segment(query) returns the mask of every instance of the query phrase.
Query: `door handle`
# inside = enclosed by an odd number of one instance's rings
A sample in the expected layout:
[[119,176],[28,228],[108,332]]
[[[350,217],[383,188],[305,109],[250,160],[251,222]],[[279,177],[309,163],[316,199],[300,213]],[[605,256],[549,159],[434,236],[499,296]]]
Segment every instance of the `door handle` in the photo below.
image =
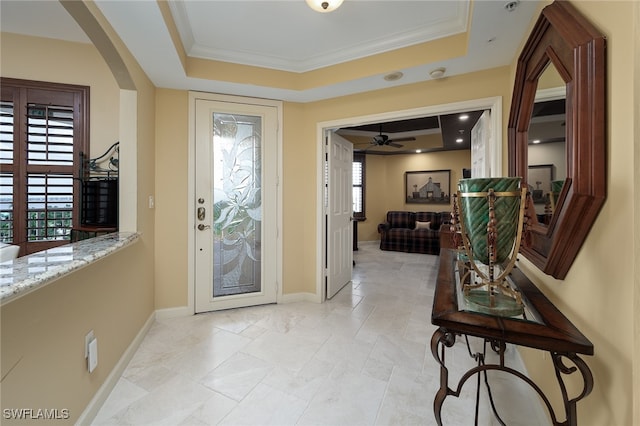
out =
[[199,224],[198,223],[197,229],[201,231],[203,231],[210,228],[210,226],[209,225]]
[[197,210],[197,216],[198,220],[202,221],[204,220],[206,215],[206,211],[204,207],[198,207]]

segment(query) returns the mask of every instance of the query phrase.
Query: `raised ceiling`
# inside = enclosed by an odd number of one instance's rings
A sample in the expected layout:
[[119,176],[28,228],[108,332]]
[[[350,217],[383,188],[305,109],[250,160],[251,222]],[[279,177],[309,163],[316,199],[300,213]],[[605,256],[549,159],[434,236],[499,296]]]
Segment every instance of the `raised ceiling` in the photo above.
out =
[[[312,11],[303,0],[275,1],[168,1],[96,0],[95,3],[157,87],[225,93],[300,102],[308,102],[432,79],[428,72],[439,67],[446,67],[446,77],[507,65],[513,62],[518,47],[537,8],[537,1],[521,1],[511,13],[505,6],[508,1],[431,1],[380,1],[346,0],[338,10],[324,14]],[[2,31],[88,43],[89,39],[58,1],[24,1],[2,0],[0,14]],[[388,81],[382,77],[397,70],[404,74],[400,80]]]
[[[421,118],[364,125],[338,129],[337,133],[353,143],[355,152],[365,152],[369,154],[390,155],[414,153],[418,150],[422,153],[429,152],[459,150],[469,150],[471,145],[471,131],[484,111],[480,110],[453,114],[446,114]],[[386,135],[392,140],[399,138],[414,138],[414,140],[401,141],[397,143],[401,147],[389,146],[378,146],[373,143],[374,137],[381,134]]]

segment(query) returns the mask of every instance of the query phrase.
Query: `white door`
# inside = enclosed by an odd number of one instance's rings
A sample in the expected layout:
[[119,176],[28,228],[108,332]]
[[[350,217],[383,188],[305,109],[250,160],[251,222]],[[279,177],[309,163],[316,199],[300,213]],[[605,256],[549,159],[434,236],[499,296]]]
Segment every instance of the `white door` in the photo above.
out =
[[327,298],[331,298],[343,287],[351,281],[353,264],[353,250],[352,241],[353,237],[352,224],[353,207],[352,202],[352,178],[353,146],[351,142],[332,132],[328,132],[327,143],[327,164],[328,192],[326,213],[327,217],[327,242],[326,246],[327,272],[327,285],[326,294]]
[[277,208],[277,142],[278,116],[276,107],[200,99],[196,99],[195,104],[195,210],[194,242],[195,260],[195,311],[200,312],[276,302],[277,290]]
[[471,132],[471,151],[472,169],[471,174],[472,178],[492,177],[490,168],[491,162],[490,144],[491,132],[491,119],[490,111],[486,110],[480,117]]

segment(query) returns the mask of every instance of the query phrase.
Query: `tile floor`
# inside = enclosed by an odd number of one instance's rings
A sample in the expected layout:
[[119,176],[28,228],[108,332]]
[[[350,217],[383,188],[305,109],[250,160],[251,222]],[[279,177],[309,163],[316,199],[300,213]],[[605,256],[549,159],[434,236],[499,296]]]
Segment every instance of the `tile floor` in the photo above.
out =
[[[296,303],[245,308],[156,321],[93,422],[97,425],[434,425],[433,399],[439,385],[439,370],[428,347],[434,328],[429,322],[438,260],[437,256],[379,251],[376,243],[363,241],[354,256],[356,263],[352,281],[327,303]],[[500,413],[506,424],[539,424],[535,406],[523,386],[513,386],[509,377],[490,378]],[[447,397],[443,407],[443,422],[447,425],[474,425],[475,379],[470,379],[460,398]],[[451,377],[456,378],[474,364],[461,338],[446,354]],[[482,396],[478,425],[499,424],[489,412],[486,397]]]

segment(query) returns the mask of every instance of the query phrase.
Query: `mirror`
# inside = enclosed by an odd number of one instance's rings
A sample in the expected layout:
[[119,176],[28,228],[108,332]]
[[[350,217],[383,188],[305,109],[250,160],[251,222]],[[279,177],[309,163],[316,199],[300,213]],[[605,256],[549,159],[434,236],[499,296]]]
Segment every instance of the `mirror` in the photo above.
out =
[[[544,272],[558,279],[564,279],[584,241],[604,202],[606,194],[605,72],[606,71],[605,37],[568,2],[557,0],[543,9],[518,59],[508,129],[509,159],[509,176],[522,176],[528,186],[538,190],[529,198],[527,214],[530,218],[529,244],[521,248],[521,254]],[[543,94],[549,94],[554,80],[565,88],[564,155],[560,151],[559,156],[541,160],[529,142],[539,122],[538,110],[543,107]],[[535,195],[545,207],[537,214]],[[554,183],[542,188],[547,180]],[[564,180],[562,176],[562,161],[564,161]]]
[[565,83],[551,62],[544,70],[539,79],[528,131],[528,146],[527,150],[528,168],[527,180],[535,211],[534,221],[543,226],[548,226],[552,221],[559,195],[566,179],[566,117],[565,113],[566,95]]

